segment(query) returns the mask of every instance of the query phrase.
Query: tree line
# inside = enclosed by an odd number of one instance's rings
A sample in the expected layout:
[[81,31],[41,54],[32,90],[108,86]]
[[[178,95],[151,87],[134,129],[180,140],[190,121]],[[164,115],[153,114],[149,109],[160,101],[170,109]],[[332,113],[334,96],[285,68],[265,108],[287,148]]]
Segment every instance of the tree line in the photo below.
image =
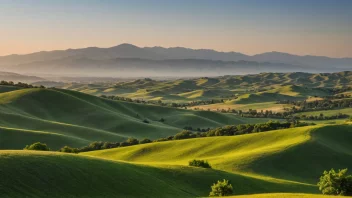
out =
[[111,95],[111,96],[104,95],[100,95],[100,97],[107,99],[121,101],[136,103],[146,104],[150,104],[155,105],[167,107],[182,108],[188,109],[186,108],[189,107],[201,105],[206,105],[210,104],[223,103],[224,101],[223,99],[219,99],[205,100],[195,101],[180,103],[174,103],[176,102],[170,103],[166,103],[161,100],[154,101],[152,100],[134,99],[126,97],[116,96]]
[[2,80],[1,82],[0,80],[0,85],[12,86],[24,88],[46,88],[42,85],[38,86],[34,86],[30,84],[26,83],[19,82],[15,83],[12,81],[6,81]]
[[312,125],[316,125],[313,123],[308,123],[295,121],[293,122],[288,122],[270,121],[265,123],[251,124],[247,124],[231,125],[220,127],[203,132],[195,132],[187,130],[184,130],[172,136],[151,140],[146,138],[141,140],[134,138],[129,138],[125,141],[121,142],[107,142],[99,141],[93,142],[86,146],[79,148],[74,148],[67,146],[65,146],[59,150],[60,152],[75,153],[85,152],[97,150],[107,149],[121,147],[131,146],[139,144],[144,144],[154,142],[159,142],[177,140],[196,138],[208,137],[217,136],[232,136],[239,135],[276,130],[297,127]]
[[318,100],[310,102],[305,101],[307,100],[301,101],[285,100],[281,101],[277,101],[277,104],[290,104],[294,106],[295,107],[292,107],[290,111],[297,112],[314,111],[323,110],[327,110],[343,108],[351,108],[352,106],[352,99],[345,99],[335,100],[329,99],[326,99],[322,100]]

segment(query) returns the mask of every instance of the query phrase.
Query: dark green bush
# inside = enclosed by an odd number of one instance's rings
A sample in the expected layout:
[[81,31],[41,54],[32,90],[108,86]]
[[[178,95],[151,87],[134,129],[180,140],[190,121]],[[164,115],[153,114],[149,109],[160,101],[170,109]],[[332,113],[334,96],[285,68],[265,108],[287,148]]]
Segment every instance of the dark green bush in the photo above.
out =
[[25,145],[27,146],[23,149],[26,150],[32,150],[45,151],[49,151],[50,149],[45,143],[37,142],[35,143],[34,143],[31,145]]
[[182,131],[176,134],[173,139],[177,140],[184,139],[195,138],[196,136],[197,135],[191,132],[192,131],[185,130],[183,131]]
[[218,181],[215,185],[215,182],[211,187],[211,191],[209,195],[210,196],[212,197],[217,196],[228,196],[233,194],[233,188],[229,181],[224,179],[223,181]]
[[135,145],[139,144],[139,141],[136,139],[131,137],[127,139],[126,142],[130,145]]
[[139,141],[139,144],[144,144],[153,142],[149,139],[145,138],[145,139]]
[[68,146],[65,146],[59,150],[59,152],[72,153],[78,153],[79,152],[77,148],[72,148]]
[[149,124],[147,123],[151,123],[146,119],[144,119],[143,122]]
[[189,161],[189,166],[192,166],[206,168],[211,168],[211,166],[207,161],[203,160],[199,160],[193,159],[195,160]]
[[347,175],[347,173],[348,169],[344,169],[340,170],[336,173],[334,169],[329,170],[331,171],[324,171],[323,175],[320,177],[320,181],[318,183],[319,190],[324,194],[329,195],[350,196],[352,195],[352,175]]

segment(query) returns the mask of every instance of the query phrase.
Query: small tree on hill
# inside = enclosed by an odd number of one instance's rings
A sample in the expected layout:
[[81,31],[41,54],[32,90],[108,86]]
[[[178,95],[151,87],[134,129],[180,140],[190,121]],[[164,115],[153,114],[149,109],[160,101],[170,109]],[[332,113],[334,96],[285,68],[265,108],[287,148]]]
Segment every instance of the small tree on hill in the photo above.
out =
[[319,190],[324,194],[329,195],[352,196],[352,175],[347,175],[347,174],[348,169],[342,169],[337,172],[335,172],[334,168],[329,171],[324,171],[323,175],[320,177],[320,181],[318,183]]
[[32,150],[45,151],[49,151],[50,149],[45,143],[37,142],[35,143],[34,143],[31,145],[25,145],[27,146],[23,149],[26,150]]
[[153,142],[149,139],[145,138],[145,139],[139,141],[139,144],[144,144]]
[[150,122],[146,119],[144,119],[143,122],[149,124]]
[[233,191],[233,187],[232,186],[229,182],[229,181],[224,179],[223,181],[218,181],[215,185],[215,182],[211,187],[211,191],[209,195],[210,196],[227,196],[232,195]]
[[139,144],[139,141],[137,139],[130,137],[132,138],[129,138],[125,141],[130,145],[134,145]]
[[189,161],[189,166],[192,166],[206,168],[211,168],[211,166],[207,161],[203,160],[199,160],[193,159],[195,160]]
[[72,148],[68,146],[65,146],[59,150],[60,152],[73,153],[78,153],[79,152],[77,148]]

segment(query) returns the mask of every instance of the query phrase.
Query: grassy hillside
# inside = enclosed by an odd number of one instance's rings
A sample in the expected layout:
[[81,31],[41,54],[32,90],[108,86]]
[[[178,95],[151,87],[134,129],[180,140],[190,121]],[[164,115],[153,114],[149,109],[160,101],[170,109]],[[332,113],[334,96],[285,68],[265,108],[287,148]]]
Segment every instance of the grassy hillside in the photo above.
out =
[[[306,194],[294,193],[267,193],[269,194],[264,194],[246,195],[238,196],[228,197],[231,198],[330,198],[333,196],[321,195]],[[351,196],[346,196],[349,197]]]
[[336,115],[340,113],[345,114],[352,116],[352,108],[346,108],[344,109],[328,110],[317,111],[307,112],[296,113],[295,115],[307,115],[320,116],[318,115],[323,114],[325,116],[332,116]]
[[[24,89],[7,92],[0,94],[0,134],[1,140],[0,149],[22,149],[26,144],[30,144],[34,141],[41,141],[45,142],[53,149],[57,149],[67,144],[68,145],[78,147],[85,145],[89,142],[98,141],[121,141],[129,137],[155,139],[176,134],[186,126],[205,128],[211,128],[231,124],[235,124],[268,121],[261,119],[248,119],[228,114],[223,114],[212,112],[183,110],[179,109],[115,101],[108,100],[74,91],[54,89],[38,89]],[[160,118],[165,118],[165,122],[159,122]],[[147,119],[151,123],[144,123],[143,119]]]
[[232,101],[227,101],[223,103],[212,104],[208,105],[200,105],[192,107],[191,109],[201,109],[206,110],[210,109],[212,111],[222,110],[222,109],[226,110],[230,109],[241,110],[246,112],[250,109],[254,109],[258,111],[264,110],[270,110],[274,112],[283,112],[286,108],[290,108],[293,106],[289,104],[276,104],[276,102],[262,102],[256,103],[242,104],[238,104],[231,100]]
[[227,137],[214,137],[164,142],[133,146],[129,147],[83,153],[83,155],[95,156],[108,159],[121,160],[149,164],[168,164],[187,165],[188,161],[194,159],[206,159],[212,164],[214,168],[230,172],[250,175],[262,178],[275,178],[287,181],[292,181],[315,184],[320,175],[324,170],[332,168],[342,168],[347,167],[352,168],[351,151],[352,125],[334,125],[330,126],[320,125],[314,126],[288,129],[262,133]]
[[7,178],[0,180],[0,197],[116,197],[192,197],[207,196],[210,190],[210,185],[220,179],[226,178],[231,180],[236,189],[236,194],[260,193],[277,192],[315,192],[317,187],[308,185],[286,182],[272,182],[241,175],[216,170],[178,166],[148,166],[101,159],[81,156],[72,154],[64,154],[51,152],[27,151],[0,151],[0,170],[2,178]]
[[209,78],[205,77],[193,79],[164,80],[160,81],[147,78],[124,82],[93,84],[72,84],[60,85],[57,87],[79,91],[95,95],[117,95],[134,99],[157,100],[162,100],[165,102],[189,102],[193,100],[233,99],[237,96],[241,96],[244,100],[239,103],[258,102],[266,102],[275,101],[279,99],[304,99],[313,96],[324,96],[332,94],[325,88],[331,88],[352,87],[352,72],[342,72],[327,74],[314,74],[295,72],[297,73],[264,73],[249,75],[222,76]]

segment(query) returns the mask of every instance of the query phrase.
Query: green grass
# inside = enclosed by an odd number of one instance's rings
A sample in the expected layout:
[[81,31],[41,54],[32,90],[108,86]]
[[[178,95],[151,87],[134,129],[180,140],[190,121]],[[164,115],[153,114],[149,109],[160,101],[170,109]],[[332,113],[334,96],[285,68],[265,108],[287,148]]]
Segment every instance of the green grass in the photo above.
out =
[[[0,95],[0,134],[3,144],[0,144],[0,149],[21,149],[27,144],[31,144],[34,140],[45,142],[53,149],[58,149],[65,145],[77,147],[85,145],[89,142],[98,141],[122,141],[130,137],[155,139],[168,136],[173,135],[181,131],[183,127],[188,126],[203,128],[212,128],[230,124],[254,123],[268,121],[259,119],[248,119],[233,115],[202,111],[195,111],[139,104],[108,100],[79,92],[66,90],[38,89],[24,89],[2,93]],[[143,123],[144,118],[150,120],[149,124]],[[164,123],[158,122],[162,117],[166,120]]]
[[268,193],[277,191],[286,192],[315,192],[316,187],[312,186],[287,182],[282,183],[267,181],[250,177],[217,170],[180,166],[148,166],[81,156],[73,154],[64,154],[51,152],[29,151],[0,151],[0,169],[1,177],[6,179],[0,179],[0,197],[48,197],[192,197],[207,196],[210,190],[210,185],[220,179],[226,178],[231,180],[232,184],[236,187],[236,194],[261,193]]
[[21,89],[22,88],[14,86],[0,85],[0,93],[2,93],[12,91]]
[[314,126],[281,130],[269,132],[227,137],[213,137],[164,142],[133,146],[129,147],[83,153],[83,155],[95,156],[108,159],[121,160],[138,163],[151,164],[164,164],[187,165],[188,161],[194,159],[201,159],[208,160],[211,165],[216,169],[223,170],[229,172],[245,174],[261,178],[273,178],[281,180],[298,182],[312,184],[316,184],[317,180],[322,172],[327,169],[333,168],[342,168],[347,167],[352,168],[352,147],[349,140],[352,138],[352,125],[334,125],[330,126],[318,125]]
[[[234,188],[234,194],[255,197],[311,197],[319,193],[316,183],[323,170],[334,168],[352,168],[352,145],[350,141],[352,137],[352,125],[320,125],[236,136],[199,138],[146,144],[77,154],[67,154],[55,152],[27,151],[0,151],[0,172],[2,177],[7,179],[0,180],[0,187],[1,197],[204,197],[209,195],[210,186],[218,180],[226,179],[230,180]],[[204,159],[209,161],[213,168],[207,169],[187,166],[188,161],[194,159]],[[318,198],[325,196],[314,196]]]
[[352,116],[352,108],[343,108],[345,109],[328,110],[317,111],[307,112],[296,113],[295,115],[308,115],[319,116],[321,113],[325,116],[332,116],[336,115],[340,113],[345,114]]
[[226,110],[230,109],[241,110],[246,112],[250,109],[260,111],[270,110],[274,112],[280,112],[284,111],[285,108],[289,108],[293,106],[292,105],[282,104],[276,104],[276,102],[267,102],[257,103],[241,104],[237,104],[232,100],[221,103],[206,105],[201,105],[192,107],[192,109],[198,108],[199,109],[207,110],[209,109],[213,111],[216,110],[222,110],[222,109]]
[[[231,196],[228,198],[330,198],[334,196],[322,195],[307,194],[295,193],[269,193],[267,194],[259,194],[251,195],[235,196]],[[346,196],[349,197],[351,196]]]

